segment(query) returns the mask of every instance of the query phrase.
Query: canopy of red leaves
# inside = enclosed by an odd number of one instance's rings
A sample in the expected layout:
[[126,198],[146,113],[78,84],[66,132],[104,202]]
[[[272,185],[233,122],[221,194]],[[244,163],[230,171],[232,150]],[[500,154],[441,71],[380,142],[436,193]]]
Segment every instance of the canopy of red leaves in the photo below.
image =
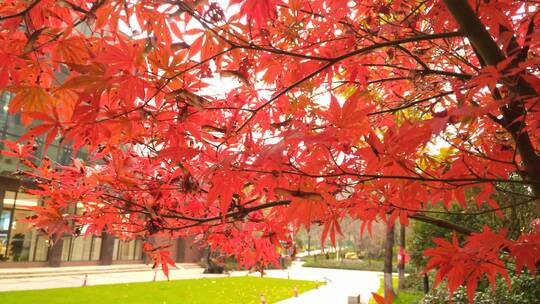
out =
[[[234,0],[225,5],[198,0],[109,0],[12,0],[0,2],[0,89],[13,95],[8,111],[19,114],[30,129],[17,143],[6,143],[4,154],[21,158],[25,178],[32,178],[40,187],[32,191],[46,202],[33,223],[51,235],[62,233],[73,224],[95,234],[105,229],[123,238],[139,238],[147,241],[146,250],[165,270],[172,262],[151,239],[195,235],[199,241],[223,253],[236,255],[245,266],[264,266],[278,258],[277,248],[290,246],[291,234],[302,226],[324,225],[323,239],[340,233],[339,220],[347,215],[369,228],[374,220],[403,223],[435,205],[466,204],[465,191],[474,187],[481,190],[476,202],[499,210],[491,195],[499,183],[530,184],[531,198],[539,195],[539,38],[538,8],[521,1],[436,1]],[[451,291],[464,282],[471,292],[485,275],[492,281],[496,274],[507,275],[499,259],[501,251],[509,252],[520,272],[523,266],[534,272],[540,253],[539,231],[528,232],[515,240],[506,239],[504,231],[485,230],[469,237],[464,245],[437,239],[438,247],[427,252],[432,259],[427,269],[439,268],[438,280],[447,277]],[[32,142],[39,137],[46,144],[69,145],[86,155],[66,165],[55,164],[34,151]],[[79,203],[85,210],[81,215],[66,214],[69,206]],[[460,18],[466,10],[451,10],[459,5],[470,8],[474,18]],[[484,25],[471,32],[464,22],[477,21]]]

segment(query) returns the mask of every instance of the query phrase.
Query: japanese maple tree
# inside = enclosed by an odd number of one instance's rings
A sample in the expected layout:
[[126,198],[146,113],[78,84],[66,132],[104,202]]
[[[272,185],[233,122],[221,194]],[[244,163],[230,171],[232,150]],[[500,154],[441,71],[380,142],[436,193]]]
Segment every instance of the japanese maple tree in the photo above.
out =
[[[507,274],[505,261],[515,261],[518,271],[525,268],[534,273],[540,258],[540,229],[533,222],[518,239],[509,239],[503,229],[476,231],[429,215],[429,209],[438,204],[448,208],[453,204],[466,205],[465,193],[473,189],[480,192],[475,201],[501,211],[492,194],[504,183],[526,184],[528,204],[540,214],[539,98],[539,4],[533,1],[482,1],[448,0],[443,1],[237,0],[215,2],[200,0],[9,0],[0,2],[0,89],[13,95],[8,108],[32,128],[16,143],[6,142],[4,153],[21,159],[21,177],[32,179],[38,187],[30,191],[45,200],[32,221],[52,238],[85,227],[85,233],[100,233],[104,229],[125,239],[145,239],[145,250],[166,269],[172,262],[160,240],[191,235],[221,252],[237,256],[244,265],[262,268],[279,257],[276,248],[291,246],[291,234],[302,226],[323,225],[322,239],[335,240],[341,218],[348,216],[362,222],[362,228],[370,229],[372,221],[407,224],[410,218],[445,227],[467,235],[465,243],[436,239],[437,247],[425,253],[432,258],[427,268],[438,268],[437,281],[447,278],[450,291],[464,283],[472,295],[479,280]],[[88,155],[83,159],[73,159],[70,165],[55,164],[33,149],[39,137],[48,146],[56,140]],[[85,212],[79,215],[66,212],[71,205],[82,204]]]

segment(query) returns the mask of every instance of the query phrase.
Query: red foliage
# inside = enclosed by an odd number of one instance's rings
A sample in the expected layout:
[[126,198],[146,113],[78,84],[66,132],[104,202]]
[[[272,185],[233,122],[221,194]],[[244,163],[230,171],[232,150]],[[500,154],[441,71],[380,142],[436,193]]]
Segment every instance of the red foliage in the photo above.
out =
[[[227,8],[207,1],[12,0],[0,2],[0,90],[12,93],[9,113],[20,113],[24,123],[33,123],[27,134],[15,143],[6,142],[4,154],[21,159],[24,178],[32,178],[40,187],[33,192],[46,202],[33,222],[50,235],[63,233],[63,220],[87,227],[87,233],[100,233],[104,228],[125,238],[163,239],[193,235],[216,250],[238,256],[247,267],[277,261],[276,249],[290,243],[291,233],[303,226],[324,225],[323,239],[340,233],[339,220],[348,215],[369,229],[372,221],[381,220],[391,225],[398,219],[403,224],[439,203],[447,208],[453,204],[466,205],[465,192],[475,187],[481,191],[476,201],[502,214],[492,195],[498,183],[518,183],[530,185],[532,197],[540,193],[538,148],[540,124],[538,64],[540,35],[537,9],[521,1],[431,1],[233,0]],[[504,251],[515,261],[519,272],[523,266],[534,272],[540,253],[538,230],[529,231],[513,241],[487,228],[468,237],[464,245],[437,239],[438,247],[427,252],[432,258],[428,268],[439,268],[438,279],[448,278],[450,290],[466,283],[470,294],[484,274],[492,281],[497,274],[507,275],[499,256]],[[60,166],[37,153],[33,141],[41,136],[46,145],[70,145],[84,156]],[[166,272],[171,260],[161,251],[152,257]],[[69,205],[82,204],[85,213],[66,217]],[[479,31],[468,31],[466,22],[480,22]],[[461,18],[471,4],[473,17]]]
[[385,293],[389,296],[386,298],[376,293],[372,293],[373,298],[377,304],[389,304],[393,303],[393,296],[391,291],[389,290]]
[[426,271],[436,267],[439,269],[435,278],[434,286],[437,286],[443,278],[448,278],[447,286],[451,296],[455,289],[466,282],[467,290],[470,302],[472,303],[478,280],[482,280],[485,274],[493,288],[495,283],[496,275],[501,274],[510,284],[504,263],[500,260],[499,255],[500,250],[506,247],[509,241],[505,239],[506,232],[493,233],[487,226],[482,233],[475,233],[468,237],[467,241],[464,247],[460,247],[455,234],[451,243],[443,239],[435,238],[434,241],[439,247],[426,250],[425,254],[431,258],[425,270]]

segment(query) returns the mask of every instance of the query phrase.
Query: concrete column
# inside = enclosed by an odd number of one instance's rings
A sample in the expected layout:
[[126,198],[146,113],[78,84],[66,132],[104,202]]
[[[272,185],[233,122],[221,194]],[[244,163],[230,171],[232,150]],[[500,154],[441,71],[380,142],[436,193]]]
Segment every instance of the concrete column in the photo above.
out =
[[102,234],[102,238],[100,254],[100,264],[103,265],[111,265],[113,261],[114,245],[114,241],[115,239],[113,235],[109,235],[104,231]]
[[185,260],[186,241],[185,243],[185,240],[183,238],[178,238],[177,241],[177,247],[176,262],[181,263],[187,262]]
[[200,260],[204,255],[204,249],[201,248],[195,244],[194,243],[194,238],[192,237],[187,237],[184,241],[185,250],[184,253],[184,262],[191,263],[200,261]]
[[54,242],[54,243],[49,249],[47,258],[49,267],[60,267],[61,265],[61,260],[63,245],[63,240],[61,237],[58,241]]

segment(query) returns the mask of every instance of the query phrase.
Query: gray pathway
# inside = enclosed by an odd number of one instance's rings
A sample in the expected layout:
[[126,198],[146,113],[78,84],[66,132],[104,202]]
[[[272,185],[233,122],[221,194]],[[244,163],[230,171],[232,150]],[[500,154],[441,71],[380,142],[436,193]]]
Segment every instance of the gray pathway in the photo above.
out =
[[[71,275],[45,276],[41,277],[19,278],[14,278],[2,279],[0,271],[0,291],[24,290],[57,288],[70,287],[79,287],[83,285],[85,278],[83,271],[79,274]],[[149,282],[154,280],[154,276],[156,276],[156,281],[162,281],[167,279],[161,271],[154,272],[149,265],[142,265],[148,270],[141,270],[125,272],[102,273],[96,274],[89,274],[86,282],[88,286],[97,285],[125,283],[140,282]],[[178,269],[171,269],[169,275],[171,280],[191,279],[198,278],[224,276],[222,275],[209,275],[203,274],[203,268],[194,268],[184,269],[180,268]],[[85,270],[84,266],[77,269]]]
[[291,279],[327,281],[326,285],[299,295],[299,297],[286,299],[277,304],[347,304],[347,296],[360,295],[362,303],[368,303],[371,293],[378,290],[382,273],[378,272],[330,269],[301,267],[301,263],[295,261],[288,271],[276,271],[272,270],[268,271],[268,277],[274,277],[287,278],[288,274]]

